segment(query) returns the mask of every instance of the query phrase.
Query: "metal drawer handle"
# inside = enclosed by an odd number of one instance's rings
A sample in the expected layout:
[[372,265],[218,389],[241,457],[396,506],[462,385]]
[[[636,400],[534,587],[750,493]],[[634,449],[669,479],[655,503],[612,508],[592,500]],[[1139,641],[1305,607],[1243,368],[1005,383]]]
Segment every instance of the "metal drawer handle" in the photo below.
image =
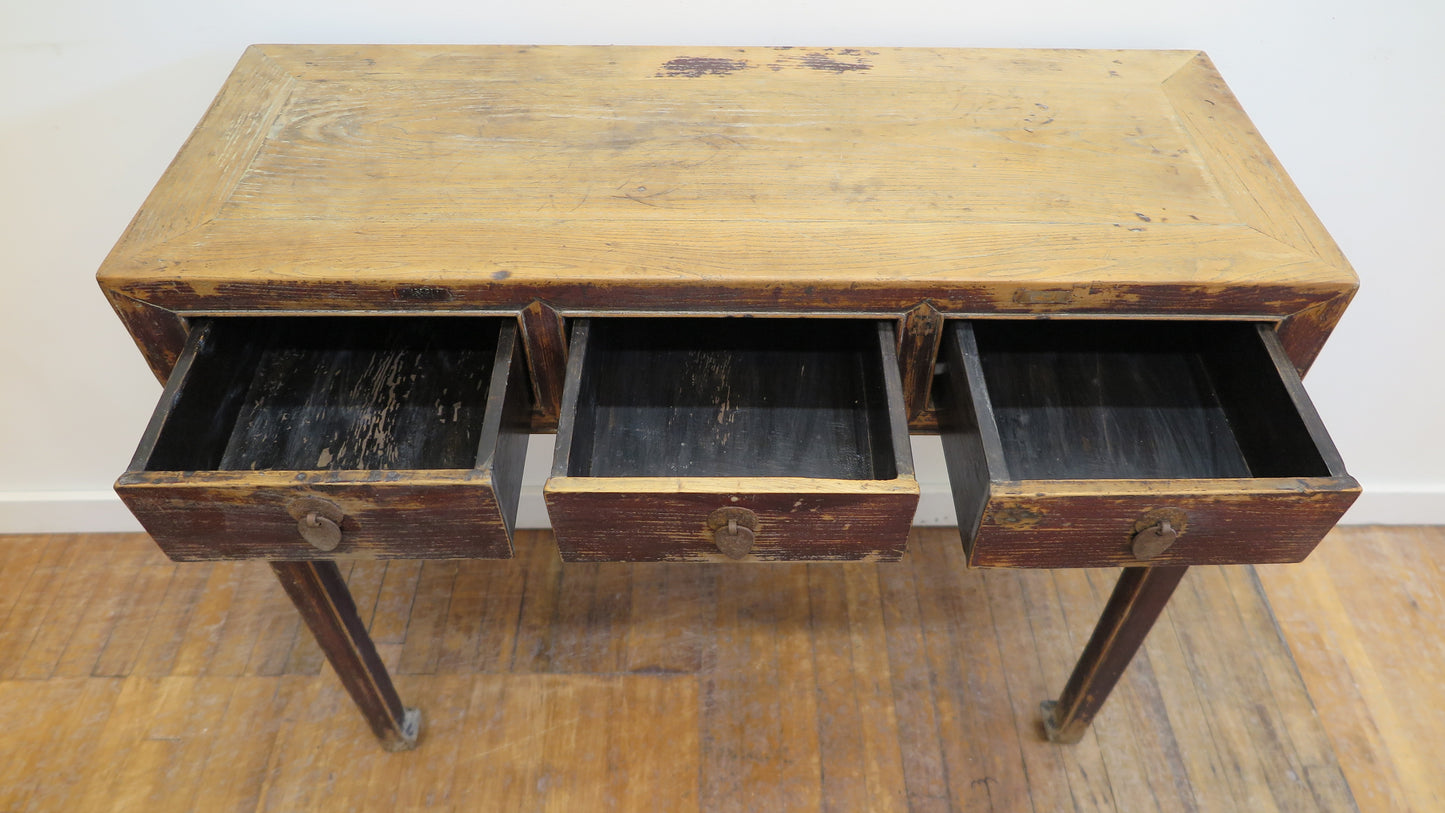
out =
[[750,553],[754,545],[757,522],[756,515],[749,509],[729,506],[715,510],[707,518],[707,526],[713,530],[714,543],[721,553],[732,559],[741,559]]
[[288,508],[288,513],[297,520],[297,528],[300,535],[304,540],[318,550],[328,552],[335,550],[339,545],[342,539],[341,523],[344,517],[342,510],[334,503],[319,498],[309,497],[292,503]]
[[1135,523],[1131,539],[1133,556],[1137,559],[1145,561],[1152,559],[1168,550],[1184,532],[1187,524],[1187,516],[1184,511],[1176,508],[1161,508],[1148,511]]

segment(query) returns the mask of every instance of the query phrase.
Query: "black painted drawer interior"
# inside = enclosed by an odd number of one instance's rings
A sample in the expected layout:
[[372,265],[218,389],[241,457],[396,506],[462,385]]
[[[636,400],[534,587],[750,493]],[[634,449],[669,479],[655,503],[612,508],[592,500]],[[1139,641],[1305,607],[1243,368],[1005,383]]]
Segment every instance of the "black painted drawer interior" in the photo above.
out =
[[1329,476],[1330,472],[1310,431],[1262,346],[1255,324],[1234,322],[1072,321],[980,321],[972,324],[987,390],[1010,479],[1156,479]]
[[409,558],[508,558],[529,428],[530,401],[515,320],[489,317],[279,317],[198,318],[128,471],[118,480],[116,490],[154,539],[173,559],[398,557]]
[[1216,321],[975,320],[949,325],[940,352],[945,372],[935,383],[940,430],[962,536],[970,565],[1028,567],[1092,567],[1141,564],[1225,564],[1300,561],[1323,537],[1359,494],[1270,324]]
[[555,474],[578,477],[803,477],[890,481],[897,473],[892,425],[879,358],[878,325],[863,321],[718,318],[692,319],[590,319],[585,361],[565,455],[566,469]]
[[209,335],[144,467],[149,470],[343,470],[472,469],[476,464],[498,338],[498,320],[469,318],[293,318],[222,318],[209,321]]
[[[918,500],[892,325],[886,321],[718,317],[714,318],[593,318],[574,321],[552,473],[543,491],[562,558],[573,561],[883,560],[901,557]],[[732,531],[732,521],[748,533]]]

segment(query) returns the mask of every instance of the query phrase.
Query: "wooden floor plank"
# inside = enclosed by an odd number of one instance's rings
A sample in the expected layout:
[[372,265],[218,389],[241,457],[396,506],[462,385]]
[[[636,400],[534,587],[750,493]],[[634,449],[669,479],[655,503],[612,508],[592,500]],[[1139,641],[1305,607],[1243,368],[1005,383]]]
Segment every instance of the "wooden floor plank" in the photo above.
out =
[[[22,668],[26,655],[38,638],[43,640],[46,630],[44,623],[51,611],[57,597],[58,585],[63,583],[72,565],[86,550],[75,536],[53,536],[45,542],[39,558],[24,581],[19,583],[18,594],[4,623],[0,628],[0,679],[13,679]],[[60,615],[65,616],[64,610],[80,609],[72,604],[63,606]]]
[[[1108,702],[1113,711],[1096,720],[1094,738],[1115,799],[1151,799],[1159,811],[1198,811],[1198,801],[1188,780],[1188,772],[1167,707],[1157,689],[1153,663],[1148,645],[1141,647]],[[1073,610],[1067,615],[1082,622],[1094,613],[1081,611],[1080,604],[1101,610],[1114,590],[1118,571],[1091,571],[1049,574],[1062,607],[1066,601]],[[1074,623],[1072,639],[1074,651],[1081,651],[1091,630],[1086,624]],[[1156,630],[1146,637],[1146,642],[1170,635],[1167,624],[1156,623]],[[1057,681],[1064,681],[1068,667],[1058,673]],[[1061,586],[1070,584],[1077,585],[1077,592]],[[1056,681],[1054,692],[1064,684]]]
[[287,664],[298,637],[303,631],[300,617],[276,580],[273,571],[263,565],[267,578],[261,591],[263,600],[256,605],[254,611],[257,615],[255,639],[246,663],[241,666],[239,674],[247,676],[278,676],[285,673]]
[[133,788],[125,786],[123,767],[132,752],[146,742],[146,733],[164,697],[165,690],[175,685],[166,682],[172,679],[132,676],[121,681],[121,688],[96,739],[95,764],[105,768],[91,772],[87,779],[77,810],[103,810],[116,809],[115,800],[121,797],[138,798],[149,794],[149,787]]
[[[103,652],[111,647],[118,628],[128,615],[144,616],[150,614],[144,607],[135,607],[143,590],[155,588],[158,576],[163,576],[162,586],[169,581],[168,569],[156,574],[154,564],[165,561],[154,545],[143,539],[131,537],[104,537],[90,543],[111,550],[111,565],[98,584],[88,585],[93,594],[55,666],[54,675],[82,677],[98,673]],[[132,641],[118,641],[115,646],[117,653],[127,650],[134,654],[143,639],[132,632]],[[109,674],[125,674],[112,669]]]
[[877,567],[872,565],[848,564],[841,566],[845,582],[851,658],[849,671],[853,681],[853,690],[862,725],[865,783],[865,808],[872,810],[904,810],[908,807],[896,713],[893,705],[893,679],[888,654],[881,590],[877,577]]
[[156,623],[165,597],[179,568],[158,555],[143,565],[129,589],[115,598],[119,599],[114,608],[115,621],[91,670],[91,675],[109,677],[123,677],[131,674],[138,664],[146,641]]
[[177,647],[170,675],[198,675],[210,666],[217,650],[221,645],[221,632],[241,586],[255,570],[255,563],[212,567],[203,589],[198,592],[182,637]]
[[158,708],[147,736],[147,741],[165,743],[169,746],[157,751],[166,755],[167,760],[151,770],[158,770],[158,776],[147,775],[143,783],[153,788],[139,809],[156,810],[191,810],[195,798],[206,779],[204,769],[236,684],[236,679],[231,677],[175,677],[166,679],[177,684],[167,692]]
[[458,810],[536,810],[544,762],[543,741],[547,732],[547,716],[550,697],[546,687],[557,679],[551,676],[483,674],[474,679],[466,717],[469,747],[459,754],[454,787]]
[[716,611],[715,580],[709,567],[689,563],[646,563],[632,567],[631,606],[625,629],[625,670],[632,672],[693,674],[701,669],[702,653],[711,630],[711,618]]
[[206,781],[202,782],[195,798],[195,810],[254,810],[262,793],[273,748],[289,697],[287,690],[300,684],[283,681],[273,676],[236,678],[234,682],[229,703],[214,732],[213,745],[206,758],[203,771]]
[[210,563],[175,564],[175,572],[167,583],[164,596],[147,630],[145,638],[129,674],[157,677],[171,674],[184,643],[195,609],[200,603],[217,565]]
[[947,747],[954,743],[959,750],[948,753],[951,797],[963,809],[1033,810],[1025,768],[1018,745],[1017,732],[991,614],[982,575],[965,570],[961,549],[953,544],[924,544],[915,549],[914,567],[929,640],[930,657],[935,674],[941,732]]
[[563,567],[553,625],[546,652],[542,657],[549,671],[584,673],[623,671],[626,660],[626,626],[631,610],[631,566],[620,563],[584,563]]
[[616,810],[618,797],[608,772],[606,708],[616,700],[617,679],[584,678],[553,684],[553,704],[542,746],[546,768],[540,781],[542,791],[540,809],[560,813],[578,810]]
[[[1310,790],[1310,798],[1299,806],[1304,809],[1311,804],[1317,809],[1347,810],[1355,803],[1314,703],[1310,698],[1287,646],[1281,639],[1267,639],[1250,641],[1247,650],[1257,666],[1257,674],[1265,682],[1260,688],[1269,701],[1265,706],[1295,762],[1301,767],[1303,785]],[[1257,574],[1250,567],[1246,578],[1232,579],[1226,586],[1243,623],[1242,629],[1262,629],[1276,624]]]
[[242,578],[237,587],[235,596],[218,633],[217,647],[201,672],[207,676],[220,676],[233,677],[245,675],[256,648],[266,648],[270,642],[259,640],[271,614],[268,610],[279,606],[278,600],[283,592],[269,567],[263,562],[249,562],[244,565]]
[[512,563],[483,560],[458,561],[442,632],[437,643],[437,659],[435,670],[440,673],[471,673],[476,671],[480,656],[481,637],[484,630],[493,631],[508,625],[494,620],[484,625],[483,620],[488,614],[488,605],[495,599],[490,594],[492,572],[499,564],[506,566]]
[[441,649],[442,635],[446,627],[453,586],[458,572],[458,562],[442,560],[424,562],[418,577],[415,599],[409,617],[399,667],[399,674],[430,675],[436,672]]
[[[911,567],[901,563],[898,567],[878,567],[888,657],[893,687],[892,704],[895,712],[908,807],[917,811],[943,811],[951,808],[947,777],[947,768],[935,710],[934,680],[928,661],[918,599]],[[915,552],[933,532],[915,529],[910,539],[910,550]]]
[[1096,740],[1090,731],[1076,747],[1065,749],[1036,747],[1042,733],[1039,704],[1050,698],[1064,685],[1062,676],[1079,649],[1068,636],[1049,573],[1013,573],[1001,571],[985,571],[981,574],[986,588],[994,634],[999,650],[1020,753],[1028,779],[1030,802],[1034,810],[1114,810],[1113,798]]
[[23,591],[24,586],[45,554],[46,548],[54,537],[43,535],[12,535],[0,537],[0,630],[4,630],[6,621]]
[[[1211,709],[1204,692],[1198,684],[1188,649],[1189,639],[1180,632],[1202,621],[1188,612],[1176,612],[1172,604],[1162,614],[1142,646],[1158,688],[1168,709],[1170,726],[1181,746],[1180,759],[1184,768],[1190,790],[1200,810],[1242,810],[1243,801],[1236,798],[1234,788],[1226,776],[1226,765],[1233,757],[1222,740],[1216,740],[1211,727]],[[1101,598],[1107,594],[1108,586],[1100,585],[1096,590]],[[1196,575],[1186,575],[1180,585],[1187,585]],[[1104,714],[1111,713],[1106,706]]]
[[[1236,700],[1242,696],[1262,697],[1268,691],[1247,648],[1258,644],[1239,633],[1238,612],[1231,598],[1225,575],[1219,567],[1194,568],[1193,579],[1177,590],[1173,609],[1199,620],[1208,619],[1214,623],[1197,623],[1186,626],[1191,661],[1210,711],[1210,723],[1214,736],[1226,744],[1233,757],[1225,774],[1243,804],[1253,810],[1313,810],[1309,789],[1303,785],[1302,767],[1281,737],[1273,711],[1264,704],[1243,708]],[[1219,668],[1221,659],[1246,660],[1250,669]]]
[[[745,615],[747,600],[742,591],[755,569],[739,564],[719,564],[717,568],[717,613],[715,617],[713,646],[704,651],[701,677],[702,707],[701,731],[700,806],[709,811],[740,811],[748,809],[738,794],[738,787],[756,738],[764,735],[748,731],[745,718],[754,701],[749,692],[749,667],[752,661],[747,648],[752,639]],[[755,681],[766,676],[753,676]]]
[[141,536],[0,540],[0,560],[25,572],[0,571],[0,581],[18,585],[1,624],[9,651],[32,652],[27,675],[50,663],[44,679],[0,679],[0,719],[14,722],[0,746],[0,809],[449,809],[1240,810],[1428,810],[1443,806],[1429,742],[1445,725],[1436,674],[1444,668],[1445,566],[1423,553],[1445,542],[1445,531],[1346,529],[1303,566],[1203,569],[1188,576],[1082,745],[1064,749],[1041,740],[1036,703],[1060,690],[1117,573],[970,571],[953,530],[917,531],[904,564],[610,566],[571,574],[547,535],[523,532],[516,561],[431,565],[362,562],[342,568],[386,659],[429,674],[398,675],[402,698],[424,710],[424,732],[418,751],[395,755],[382,752],[262,563],[167,564]]
[[550,535],[534,531],[516,533],[517,560],[522,564],[522,595],[512,656],[510,662],[510,670],[524,673],[549,671],[548,660],[561,586],[563,568],[555,545]]
[[807,566],[811,603],[815,698],[818,711],[817,736],[819,741],[822,805],[825,810],[847,810],[850,805],[867,798],[867,779],[863,768],[866,757],[861,711],[854,689],[852,669],[852,637],[849,630],[846,586],[842,568],[820,564]]
[[[73,810],[84,787],[83,779],[93,768],[92,758],[99,734],[106,724],[121,690],[121,681],[60,678],[44,681],[15,681],[0,683],[0,720],[5,720],[8,758],[0,769],[0,810]],[[35,714],[38,709],[53,710],[46,714]]]
[[698,705],[698,682],[693,676],[647,675],[625,677],[621,682],[620,710],[622,719],[639,721],[637,725],[609,726],[609,759],[615,763],[613,781],[620,786],[617,796],[619,810],[670,810],[686,813],[698,810],[698,771],[700,764]]
[[[423,708],[444,709],[443,713],[429,715],[425,721],[425,747],[398,754],[396,759],[377,762],[394,762],[400,768],[403,779],[395,788],[394,802],[387,810],[439,810],[454,809],[457,795],[454,790],[458,753],[469,738],[465,724],[472,695],[472,675],[447,674],[399,677],[398,690],[413,703]],[[334,759],[327,760],[328,764],[340,764],[341,754]]]
[[813,660],[812,631],[807,565],[791,564],[757,568],[762,579],[751,589],[741,592],[757,601],[748,613],[751,636],[749,674],[756,677],[752,700],[744,717],[745,724],[752,718],[751,730],[768,732],[759,739],[759,759],[772,763],[743,773],[753,778],[749,795],[769,809],[816,809],[821,803],[821,761],[818,736],[818,710],[815,690],[816,670]]
[[[99,544],[87,544],[88,540],[81,536],[57,564],[44,583],[28,585],[26,591],[39,591],[43,598],[30,622],[35,632],[20,658],[9,665],[0,662],[0,676],[22,679],[45,679],[54,674],[64,651],[73,643],[81,644],[76,635],[92,632],[81,621],[91,616],[91,609],[95,604],[108,602],[109,597],[104,591],[104,583],[119,565],[116,546]],[[112,587],[112,594],[123,593],[128,585]],[[76,676],[73,671],[62,676]]]
[[388,560],[386,565],[369,628],[374,642],[379,645],[404,644],[412,607],[416,596],[418,582],[424,563],[420,561]]
[[1256,569],[1284,638],[1327,731],[1339,766],[1362,810],[1428,810],[1445,808],[1445,777],[1435,767],[1436,757],[1432,746],[1445,724],[1439,685],[1440,640],[1445,639],[1445,621],[1438,615],[1441,573],[1430,551],[1445,542],[1445,529],[1344,528],[1335,530],[1306,562],[1297,566],[1261,566]]

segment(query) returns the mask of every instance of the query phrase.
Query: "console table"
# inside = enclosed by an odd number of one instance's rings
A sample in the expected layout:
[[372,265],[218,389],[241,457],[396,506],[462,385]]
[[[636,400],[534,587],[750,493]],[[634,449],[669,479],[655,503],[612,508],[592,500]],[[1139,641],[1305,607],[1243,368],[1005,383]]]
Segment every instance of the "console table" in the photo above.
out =
[[1006,567],[1122,567],[1122,577],[1067,686],[1043,709],[1049,737],[1067,743],[1081,737],[1189,565],[1301,561],[1359,493],[1299,382],[1358,286],[1356,277],[1202,52],[889,49],[342,46],[252,46],[100,269],[100,285],[166,389],[117,492],[173,560],[267,559],[378,738],[391,750],[415,745],[420,717],[399,699],[337,570],[339,558],[508,558],[528,435],[555,431],[556,450],[544,497],[566,561],[890,560],[903,556],[918,497],[908,434],[940,433],[969,564]]

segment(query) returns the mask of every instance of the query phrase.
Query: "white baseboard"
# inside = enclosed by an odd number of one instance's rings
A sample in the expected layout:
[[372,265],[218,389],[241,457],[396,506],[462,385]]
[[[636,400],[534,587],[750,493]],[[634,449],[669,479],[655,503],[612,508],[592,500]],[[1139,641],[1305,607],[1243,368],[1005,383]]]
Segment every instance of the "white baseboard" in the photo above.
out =
[[[49,491],[45,492],[0,492],[0,534],[139,532],[141,528],[114,493],[109,491]],[[1445,487],[1426,490],[1366,491],[1343,519],[1343,524],[1428,525],[1445,525]],[[951,494],[944,483],[924,483],[915,525],[924,526],[950,526],[956,523]],[[524,486],[518,512],[517,527],[533,529],[549,527],[540,485]]]
[[0,534],[81,533],[140,532],[142,528],[113,491],[88,491],[0,492]]

